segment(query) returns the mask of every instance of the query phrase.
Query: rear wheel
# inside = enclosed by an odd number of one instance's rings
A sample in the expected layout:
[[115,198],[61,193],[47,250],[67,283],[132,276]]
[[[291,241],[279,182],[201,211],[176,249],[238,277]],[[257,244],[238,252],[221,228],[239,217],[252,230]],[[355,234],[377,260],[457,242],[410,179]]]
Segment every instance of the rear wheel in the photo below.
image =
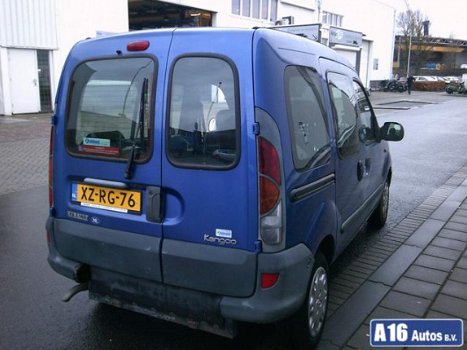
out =
[[383,192],[381,196],[380,201],[378,205],[370,217],[369,222],[372,226],[376,228],[380,228],[384,226],[386,222],[388,213],[389,201],[389,184],[387,180],[384,185]]
[[326,259],[322,253],[318,251],[316,258],[306,299],[301,308],[289,324],[290,332],[293,336],[295,344],[298,349],[309,349],[313,347],[318,343],[322,333],[328,305],[328,264]]

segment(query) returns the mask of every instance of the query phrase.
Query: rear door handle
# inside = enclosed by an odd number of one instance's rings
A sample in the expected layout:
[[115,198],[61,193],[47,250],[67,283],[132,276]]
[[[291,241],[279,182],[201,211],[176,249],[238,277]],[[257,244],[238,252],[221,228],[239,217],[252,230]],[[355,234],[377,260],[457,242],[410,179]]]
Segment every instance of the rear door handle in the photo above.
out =
[[365,175],[368,176],[370,172],[371,168],[371,158],[366,158],[365,161]]
[[358,161],[357,166],[357,177],[358,181],[361,181],[363,177],[364,173],[364,168],[365,168],[362,161]]
[[152,222],[161,223],[163,218],[162,211],[162,203],[161,188],[153,186],[148,186],[146,190],[147,195],[146,206],[146,216],[147,220]]

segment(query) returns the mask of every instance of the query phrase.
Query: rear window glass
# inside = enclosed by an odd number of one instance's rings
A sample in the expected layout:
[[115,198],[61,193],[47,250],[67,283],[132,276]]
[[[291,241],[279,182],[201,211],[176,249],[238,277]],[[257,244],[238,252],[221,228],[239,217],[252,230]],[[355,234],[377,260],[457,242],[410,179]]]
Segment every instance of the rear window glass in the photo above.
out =
[[122,58],[116,59],[89,61],[78,66],[73,75],[67,125],[67,141],[68,149],[73,153],[83,155],[127,159],[134,149],[134,160],[141,160],[147,158],[150,152],[151,137],[150,132],[150,101],[153,94],[154,60],[147,58]]
[[176,61],[173,68],[171,84],[168,141],[168,158],[176,165],[200,168],[228,168],[234,166],[239,156],[239,133],[237,84],[236,74],[232,66],[226,61],[220,58],[212,57],[185,57]]

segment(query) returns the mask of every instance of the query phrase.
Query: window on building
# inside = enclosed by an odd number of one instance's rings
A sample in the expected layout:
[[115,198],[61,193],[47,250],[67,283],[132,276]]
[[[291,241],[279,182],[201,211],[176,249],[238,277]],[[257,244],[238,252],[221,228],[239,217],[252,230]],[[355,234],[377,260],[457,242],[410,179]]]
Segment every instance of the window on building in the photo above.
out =
[[260,0],[252,0],[252,17],[255,18],[259,19],[260,17],[260,12],[261,8],[260,7],[261,3]]
[[241,11],[240,10],[240,1],[242,0],[232,0],[232,13],[236,15],[240,15]]
[[293,156],[295,167],[299,169],[309,168],[323,164],[329,160],[330,152],[330,141],[327,129],[325,114],[322,101],[322,92],[320,86],[320,80],[318,74],[309,68],[290,66],[286,69],[285,76],[286,84],[287,104],[293,149]]
[[242,2],[242,16],[249,17],[250,17],[251,11],[251,1],[249,0],[241,0]]
[[39,75],[39,88],[41,108],[41,112],[50,112],[52,109],[51,84],[50,83],[50,72],[49,51],[45,50],[37,50],[38,73]]
[[271,9],[270,20],[272,21],[276,21],[277,17],[277,9],[278,5],[277,0],[270,0],[270,5]]
[[333,26],[342,27],[343,17],[344,16],[340,15],[334,13],[323,11],[322,18],[322,23],[325,24]]
[[373,61],[373,68],[374,70],[378,70],[379,66],[379,59],[377,58],[376,57]]
[[277,18],[277,14],[278,0],[232,0],[232,14],[258,19],[267,20],[273,22],[275,22]]
[[261,0],[261,19],[267,20],[268,18],[268,0]]

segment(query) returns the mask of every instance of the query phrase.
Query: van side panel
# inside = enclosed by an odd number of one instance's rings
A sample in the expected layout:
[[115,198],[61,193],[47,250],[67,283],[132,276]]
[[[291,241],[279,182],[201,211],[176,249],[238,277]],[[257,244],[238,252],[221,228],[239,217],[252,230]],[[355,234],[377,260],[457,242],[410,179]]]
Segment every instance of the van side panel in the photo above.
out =
[[[366,127],[361,116],[360,103],[357,94],[358,89],[362,89],[356,72],[341,62],[329,58],[321,57],[320,62],[326,78],[326,83],[329,94],[329,106],[333,107],[331,111],[337,129],[342,128],[341,141],[337,135],[336,143],[339,149],[336,156],[336,203],[338,210],[339,233],[337,237],[337,253],[339,254],[350,242],[360,230],[378,204],[389,169],[390,161],[387,142],[376,138],[366,139],[362,132]],[[375,118],[370,107],[366,113],[372,113],[372,118]],[[377,127],[375,119],[373,129]],[[364,98],[365,103],[370,103]]]
[[329,116],[325,114],[330,147],[327,160],[319,165],[297,170],[292,157],[294,139],[291,130],[294,126],[291,121],[286,98],[287,94],[285,78],[285,69],[290,66],[305,67],[315,72],[319,83],[322,79],[319,74],[320,68],[315,52],[319,53],[321,47],[315,43],[301,40],[287,34],[273,32],[261,29],[256,31],[254,44],[255,90],[255,105],[267,112],[276,122],[281,133],[286,200],[286,247],[292,247],[303,242],[315,253],[324,237],[330,235],[334,237],[336,230],[335,186],[334,177],[334,164],[331,160],[335,151],[331,141],[333,136]]

